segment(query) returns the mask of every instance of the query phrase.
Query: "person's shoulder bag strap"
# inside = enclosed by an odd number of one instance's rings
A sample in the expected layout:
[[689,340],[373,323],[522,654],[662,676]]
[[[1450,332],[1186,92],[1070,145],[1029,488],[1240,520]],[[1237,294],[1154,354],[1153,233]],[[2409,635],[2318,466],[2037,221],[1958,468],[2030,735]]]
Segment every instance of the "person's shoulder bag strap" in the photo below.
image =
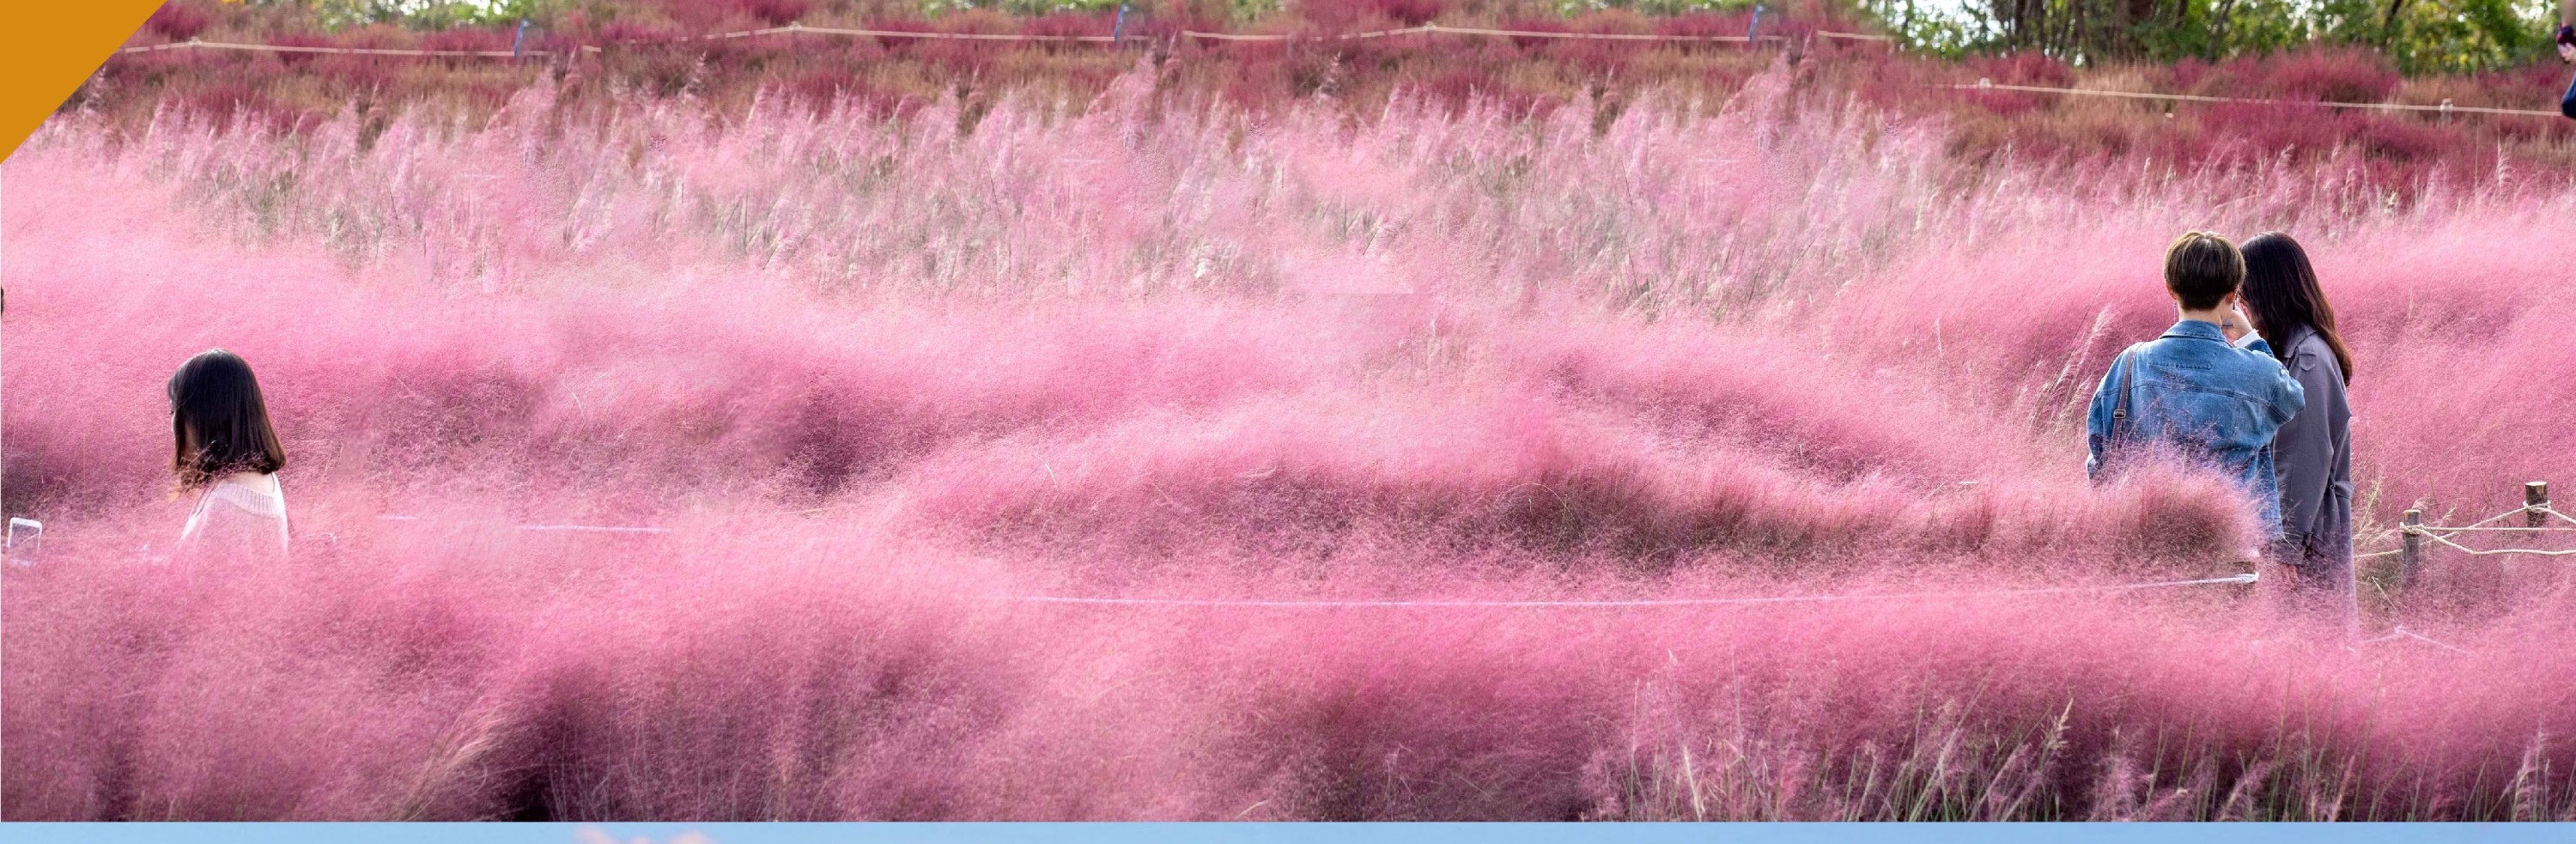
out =
[[2126,445],[2134,429],[2130,411],[2132,394],[2131,382],[2136,346],[2132,345],[2121,353],[2113,363],[2117,381],[2115,404],[2108,438],[2110,446],[2115,448]]
[[2102,446],[2101,466],[2102,472],[2096,474],[2097,480],[2109,477],[2110,473],[2123,467],[2124,452],[2130,450],[2135,433],[2135,423],[2132,412],[2133,394],[2133,374],[2139,349],[2137,345],[2132,345],[2115,358],[2112,367],[2115,394],[2112,418]]

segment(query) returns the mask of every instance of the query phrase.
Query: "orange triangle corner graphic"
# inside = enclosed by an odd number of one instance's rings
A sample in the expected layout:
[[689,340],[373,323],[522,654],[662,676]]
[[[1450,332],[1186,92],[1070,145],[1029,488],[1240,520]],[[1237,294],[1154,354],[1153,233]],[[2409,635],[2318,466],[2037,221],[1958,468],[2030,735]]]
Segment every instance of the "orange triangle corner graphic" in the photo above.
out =
[[140,27],[161,4],[160,0],[0,0],[0,79],[8,80],[0,86],[0,159],[4,159],[60,107],[62,103]]

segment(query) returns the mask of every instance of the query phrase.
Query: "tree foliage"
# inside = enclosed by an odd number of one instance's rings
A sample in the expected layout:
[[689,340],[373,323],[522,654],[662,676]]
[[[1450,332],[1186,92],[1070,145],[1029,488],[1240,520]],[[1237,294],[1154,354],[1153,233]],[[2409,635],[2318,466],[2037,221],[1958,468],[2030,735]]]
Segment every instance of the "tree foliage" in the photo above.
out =
[[2549,53],[2549,30],[2558,20],[2553,0],[1864,0],[1864,5],[1915,46],[1947,53],[2037,51],[2081,64],[2113,60],[2173,61],[2188,58],[2215,60],[2244,54],[2265,54],[2317,44],[2370,48],[2407,72],[2472,71],[2522,64]]

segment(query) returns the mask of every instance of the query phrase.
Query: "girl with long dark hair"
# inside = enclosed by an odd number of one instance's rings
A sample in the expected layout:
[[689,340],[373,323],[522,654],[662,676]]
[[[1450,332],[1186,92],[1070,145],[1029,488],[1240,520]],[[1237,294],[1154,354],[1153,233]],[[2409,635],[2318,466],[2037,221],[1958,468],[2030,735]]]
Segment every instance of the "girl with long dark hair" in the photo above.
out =
[[2287,235],[2272,231],[2247,240],[2241,248],[2248,269],[2241,296],[2257,331],[2268,340],[2275,356],[2303,387],[2306,405],[2279,429],[2272,444],[2279,486],[2282,536],[2272,555],[2290,573],[2292,599],[2308,614],[2352,634],[2359,624],[2352,552],[2350,409],[2345,391],[2353,372],[2353,360],[2337,329],[2334,312],[2301,245]]
[[270,421],[260,388],[247,362],[229,351],[213,349],[186,360],[168,383],[174,441],[173,467],[181,491],[197,493],[197,502],[182,531],[180,546],[183,556],[195,559],[283,559],[290,547],[284,500],[276,474],[286,463],[283,449]]
[[[2565,0],[2561,26],[2557,30],[2555,36],[2556,47],[2563,62],[2576,63],[2576,0]],[[2576,119],[2576,82],[2571,82],[2571,86],[2562,99],[2562,114],[2571,119]]]

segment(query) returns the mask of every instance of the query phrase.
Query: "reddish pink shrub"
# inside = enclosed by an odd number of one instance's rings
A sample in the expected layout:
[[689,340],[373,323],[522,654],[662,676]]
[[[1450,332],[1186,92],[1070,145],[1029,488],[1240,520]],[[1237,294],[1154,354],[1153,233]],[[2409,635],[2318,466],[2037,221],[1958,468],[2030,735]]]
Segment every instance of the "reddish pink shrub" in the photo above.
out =
[[653,10],[693,32],[719,31],[745,25],[756,27],[782,26],[803,16],[811,9],[808,0],[666,0],[649,4]]
[[198,36],[208,28],[214,17],[213,11],[201,7],[191,0],[177,0],[177,2],[166,2],[154,11],[145,23],[145,29],[172,41],[183,41]]
[[[681,41],[684,36],[764,27],[812,15],[803,2],[674,3],[557,11],[534,36],[548,57],[496,74],[487,60],[238,56],[211,66],[164,54],[124,56],[74,104],[140,127],[162,99],[187,102],[200,86],[241,83],[292,106],[300,116],[273,121],[286,126],[345,110],[397,110],[421,103],[480,121],[518,88],[544,78],[584,111],[608,109],[628,91],[694,97],[736,114],[773,88],[800,91],[809,107],[827,107],[825,78],[866,76],[883,102],[928,102],[969,90],[969,100],[1014,92],[1083,103],[1145,57],[1172,71],[1169,103],[1210,101],[1273,114],[1320,94],[1365,117],[1405,91],[1425,93],[1455,109],[1477,95],[1509,102],[1516,114],[1544,113],[1573,102],[1625,103],[1662,95],[1720,101],[1778,53],[1729,45],[1437,35],[1346,41],[1311,36],[1410,25],[1449,13],[1455,23],[1554,31],[1736,35],[1748,26],[1745,13],[1644,17],[1620,10],[1525,20],[1442,6],[1356,0],[1308,7],[1251,25],[1310,36],[1297,45],[1183,39],[1180,29],[1225,30],[1246,25],[1207,3],[1135,10],[1125,31],[1139,37],[1125,53],[1088,44],[930,41],[778,35],[712,42]],[[1983,77],[2003,84],[2066,87],[2106,73],[2113,86],[2305,100],[2437,102],[2536,109],[2554,103],[2564,81],[2552,67],[2470,77],[2404,81],[2364,53],[2317,51],[2172,67],[2076,69],[2038,54],[1971,59],[1964,66],[1899,54],[1882,44],[1807,37],[1863,28],[1820,5],[1795,4],[1766,19],[1766,33],[1791,38],[1799,62],[1825,83],[1807,88],[1820,102],[1848,94],[1905,113],[1954,120],[1953,151],[1969,162],[2003,154],[2090,158],[2150,156],[2215,165],[2250,163],[2250,155],[2314,156],[2337,146],[2320,141],[2347,128],[2333,112],[2284,110],[2251,124],[2165,119],[2166,103],[2129,102],[2109,110],[2054,94],[1945,89]],[[2576,127],[2540,117],[2474,117],[2416,129],[2374,124],[2359,147],[2379,156],[2358,168],[2397,193],[2429,176],[2477,179],[2501,160],[2517,171],[2563,171],[2576,161],[2557,149]],[[372,25],[324,36],[311,17],[289,9],[200,4],[178,7],[209,16],[212,28],[262,33],[254,39],[400,48],[430,44],[500,50],[514,34],[505,28],[412,32]],[[1109,31],[1112,12],[1056,13],[1020,19],[980,10],[945,16],[853,20],[838,8],[829,22],[895,30],[1094,35]],[[182,66],[228,68],[219,74],[171,73]]]
[[2399,86],[2402,77],[2375,54],[2354,50],[2328,50],[2318,49],[2258,59],[2238,59],[2222,64],[2218,71],[2245,81],[2244,94],[2286,98],[2311,98],[2333,102],[2378,102],[2386,100]]
[[1749,13],[1724,13],[1704,11],[1695,11],[1684,14],[1650,19],[1655,32],[1661,34],[1703,36],[1745,36],[1749,30],[1750,18]]
[[1378,25],[1390,22],[1398,26],[1415,26],[1439,16],[1447,7],[1447,0],[1303,0],[1296,10],[1297,17],[1320,32],[1335,33],[1377,28]]
[[1991,79],[1998,84],[2007,84],[2052,87],[2069,87],[2075,82],[2074,69],[2061,61],[2038,52],[2023,52],[1997,57],[1974,57],[1967,62],[1967,68],[1978,77]]

